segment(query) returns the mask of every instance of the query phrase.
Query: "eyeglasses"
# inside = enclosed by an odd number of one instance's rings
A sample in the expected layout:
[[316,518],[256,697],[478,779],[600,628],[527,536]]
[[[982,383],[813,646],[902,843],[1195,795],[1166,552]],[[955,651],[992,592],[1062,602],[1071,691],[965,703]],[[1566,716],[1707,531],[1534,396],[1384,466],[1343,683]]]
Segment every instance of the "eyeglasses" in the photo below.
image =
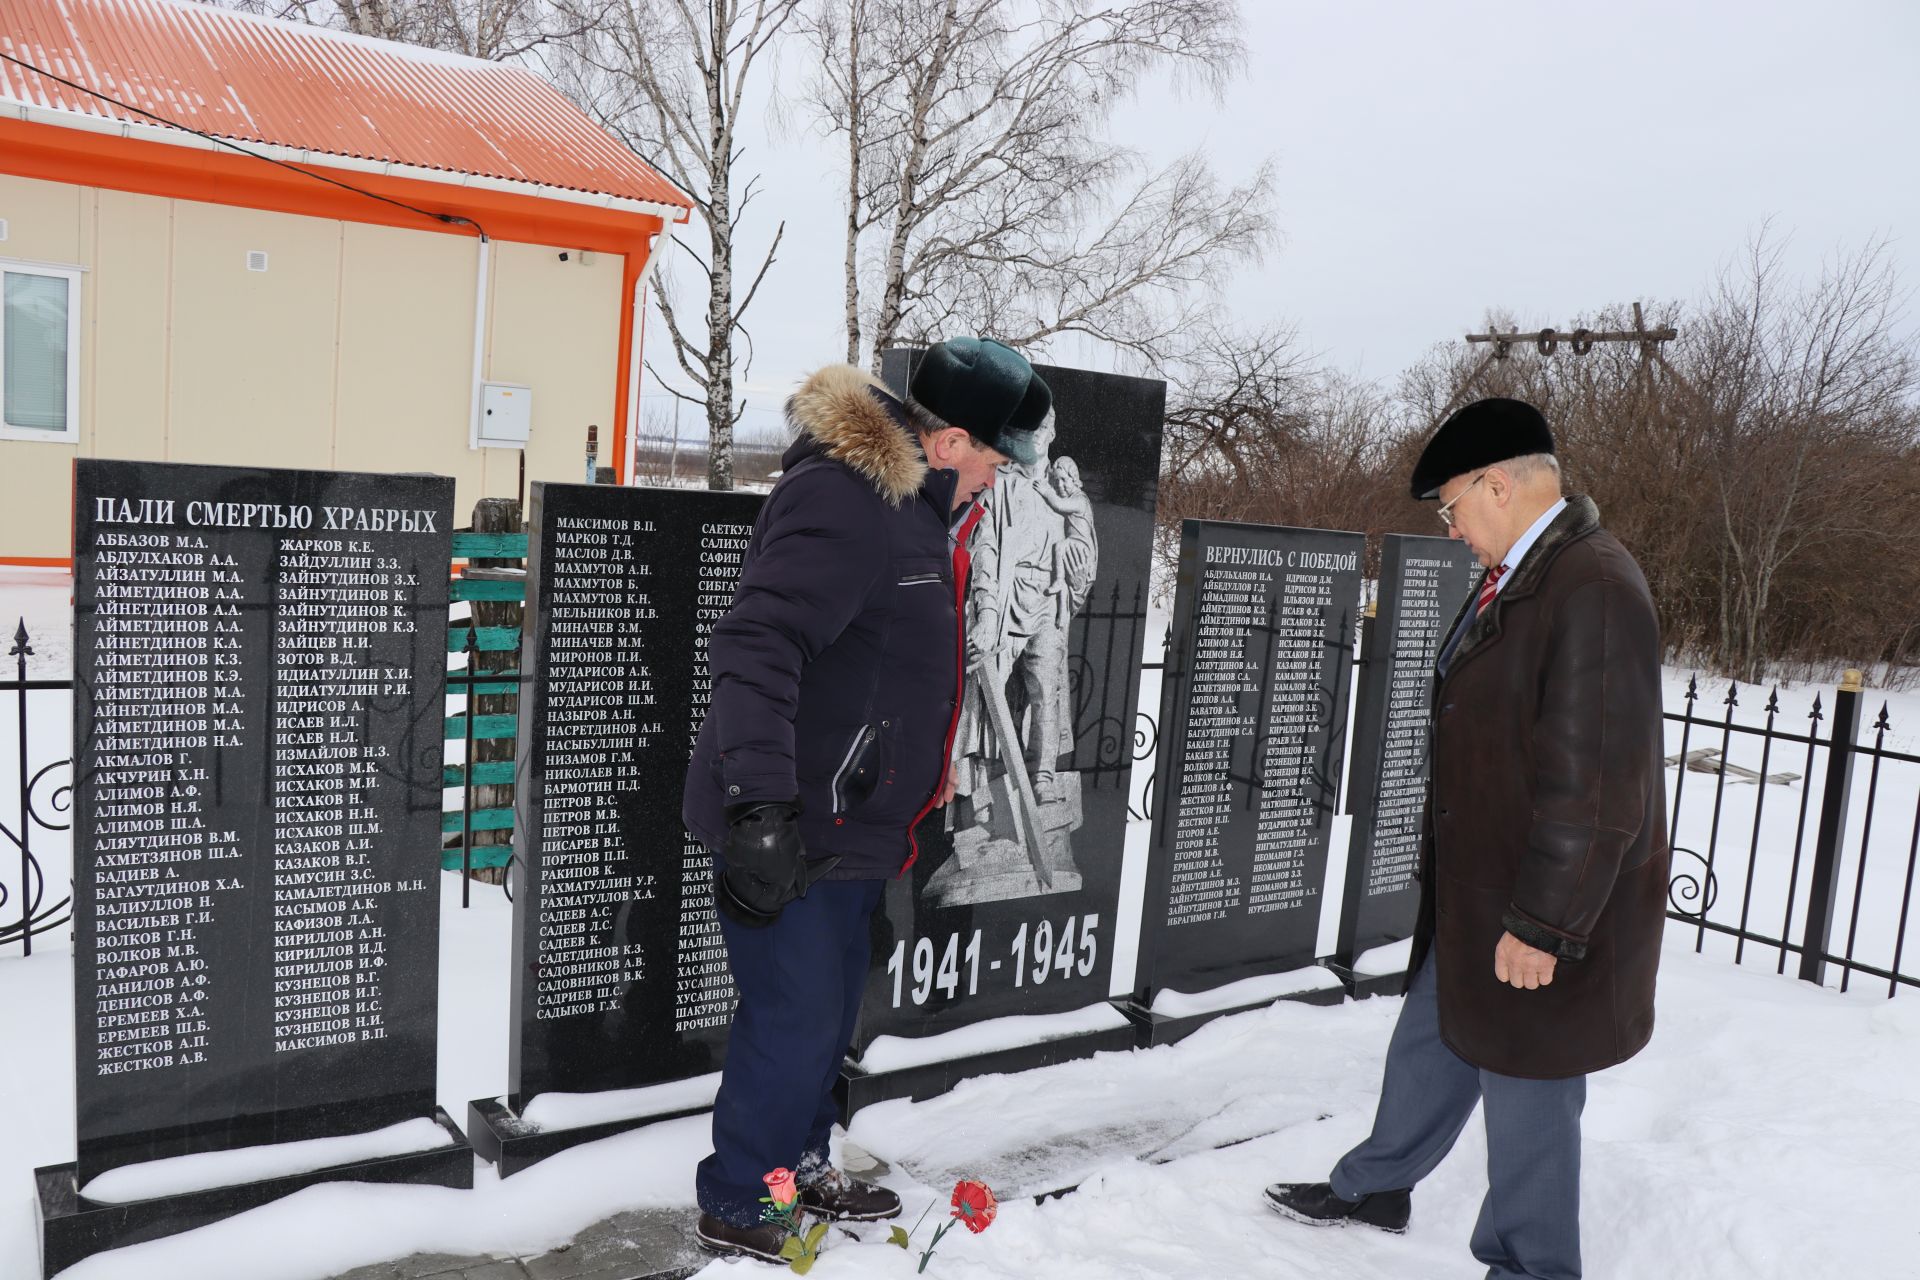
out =
[[1443,525],[1450,529],[1454,526],[1453,507],[1484,478],[1487,472],[1483,472],[1453,499],[1439,507],[1437,513]]

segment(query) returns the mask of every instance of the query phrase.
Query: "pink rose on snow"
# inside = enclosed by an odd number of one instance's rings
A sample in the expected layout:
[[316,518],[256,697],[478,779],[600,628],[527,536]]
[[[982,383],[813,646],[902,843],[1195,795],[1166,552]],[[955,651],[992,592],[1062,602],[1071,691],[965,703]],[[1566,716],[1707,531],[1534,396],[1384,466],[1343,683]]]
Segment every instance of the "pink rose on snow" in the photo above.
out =
[[769,1195],[776,1205],[783,1207],[791,1205],[797,1194],[795,1177],[791,1170],[782,1167],[764,1175],[763,1179],[769,1190]]

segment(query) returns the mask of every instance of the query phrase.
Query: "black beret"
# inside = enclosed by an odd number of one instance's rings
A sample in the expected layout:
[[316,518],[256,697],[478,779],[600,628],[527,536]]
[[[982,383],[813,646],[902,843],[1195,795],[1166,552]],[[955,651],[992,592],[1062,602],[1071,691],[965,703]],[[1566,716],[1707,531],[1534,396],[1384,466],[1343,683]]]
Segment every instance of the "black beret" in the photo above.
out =
[[1457,411],[1440,426],[1423,451],[1413,471],[1410,484],[1411,497],[1420,500],[1434,499],[1448,481],[1467,472],[1525,456],[1555,453],[1555,442],[1546,420],[1536,407],[1513,398],[1481,398]]
[[1031,385],[1037,381],[1028,362],[1017,351],[990,339],[962,336],[937,343],[926,351],[910,379],[911,398],[949,424],[965,429],[976,441],[1024,463],[1034,460],[1030,428],[1023,434],[1010,428],[1028,402]]

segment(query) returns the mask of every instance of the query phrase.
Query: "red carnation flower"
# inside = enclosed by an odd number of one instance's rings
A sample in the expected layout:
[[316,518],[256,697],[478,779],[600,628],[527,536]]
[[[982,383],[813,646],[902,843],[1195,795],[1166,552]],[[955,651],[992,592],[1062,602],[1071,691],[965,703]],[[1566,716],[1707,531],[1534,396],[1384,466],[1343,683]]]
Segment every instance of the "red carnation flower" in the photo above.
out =
[[972,1233],[982,1232],[991,1224],[997,1214],[997,1201],[991,1189],[984,1183],[974,1180],[963,1179],[956,1183],[952,1197],[953,1217],[959,1219]]

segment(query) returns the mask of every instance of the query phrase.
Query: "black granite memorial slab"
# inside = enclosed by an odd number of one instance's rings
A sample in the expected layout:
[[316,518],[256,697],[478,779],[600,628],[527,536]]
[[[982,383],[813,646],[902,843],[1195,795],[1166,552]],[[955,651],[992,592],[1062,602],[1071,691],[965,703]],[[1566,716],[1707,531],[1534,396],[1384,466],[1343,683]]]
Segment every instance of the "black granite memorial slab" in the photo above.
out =
[[1356,974],[1353,963],[1369,950],[1412,936],[1419,901],[1418,866],[1430,760],[1431,696],[1435,660],[1451,623],[1472,582],[1475,562],[1464,544],[1448,538],[1388,535],[1383,539],[1376,614],[1365,621],[1355,705],[1353,764],[1347,804],[1354,817],[1336,951],[1330,966],[1356,995],[1399,992],[1405,973]]
[[35,1181],[42,1226],[41,1255],[42,1277],[50,1277],[94,1254],[185,1232],[217,1222],[324,1182],[351,1182],[438,1186],[466,1189],[472,1186],[473,1154],[461,1133],[444,1111],[435,1108],[431,1116],[449,1137],[449,1144],[426,1150],[330,1166],[302,1173],[118,1204],[94,1201],[79,1195],[74,1163],[36,1168]]
[[[916,828],[917,859],[903,877],[890,885],[874,929],[872,969],[857,1044],[862,1053],[878,1036],[922,1038],[997,1017],[1072,1012],[1108,1001],[1137,713],[1137,672],[1142,656],[1165,388],[1159,381],[1037,365],[1053,392],[1054,430],[1034,468],[1004,467],[972,539],[966,624],[986,640],[987,664],[969,671],[954,748],[958,798],[924,818]],[[925,1080],[888,1083],[855,1065],[847,1076],[850,1107],[875,1096],[927,1096]],[[1110,1030],[1046,1041],[1045,1060],[1109,1047]],[[914,1070],[940,1087],[990,1067],[961,1059],[947,1066]],[[917,352],[893,350],[882,357],[888,385],[904,389]]]
[[441,827],[443,699],[453,483],[451,479],[81,460],[75,472],[75,954],[77,1190],[110,1169],[159,1158],[360,1132],[435,1114],[439,893],[434,857]]
[[683,1112],[680,1104],[618,1122],[545,1129],[526,1116],[539,1094],[592,1094],[688,1079],[720,1069],[735,996],[712,903],[710,857],[683,827],[680,815],[686,766],[711,697],[706,655],[712,626],[728,609],[761,500],[756,494],[535,483],[531,490],[528,618],[522,657],[528,672],[517,751],[512,1016],[508,1098],[477,1100],[469,1110],[477,1149],[510,1173],[563,1147]]
[[[1154,823],[1146,881],[1136,1004],[1148,1042],[1160,1042],[1177,1029],[1156,1027],[1169,1014],[1153,1006],[1162,992],[1204,993],[1247,978],[1302,969],[1314,965],[1328,847],[1341,781],[1353,649],[1360,617],[1362,534],[1189,520],[1183,526],[1171,649],[1164,675]],[[1309,989],[1294,998],[1326,998]]]

